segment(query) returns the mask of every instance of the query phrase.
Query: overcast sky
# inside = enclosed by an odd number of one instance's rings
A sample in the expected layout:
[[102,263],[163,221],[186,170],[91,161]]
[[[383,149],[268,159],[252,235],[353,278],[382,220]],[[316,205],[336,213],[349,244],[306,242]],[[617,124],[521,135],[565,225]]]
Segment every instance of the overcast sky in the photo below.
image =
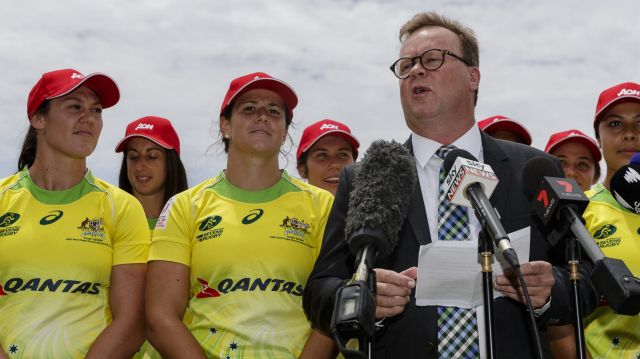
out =
[[290,155],[280,163],[296,176],[294,154],[303,127],[320,119],[330,118],[347,123],[366,149],[373,140],[381,138],[403,141],[409,136],[400,108],[398,82],[387,67],[396,60],[399,49],[398,28],[417,12],[433,10],[463,22],[476,31],[480,45],[481,92],[476,110],[477,121],[499,113],[523,122],[532,133],[535,147],[544,147],[550,133],[575,127],[593,136],[592,122],[597,96],[602,89],[624,81],[640,82],[640,1],[515,1],[422,1],[404,0],[382,1],[220,1],[118,0],[94,1],[30,1],[0,0],[0,168],[2,178],[14,172],[20,147],[27,128],[26,103],[28,92],[44,71],[72,67],[83,73],[103,72],[114,78],[122,91],[119,104],[103,112],[104,128],[97,148],[88,163],[95,175],[116,184],[122,154],[113,152],[115,144],[123,137],[126,124],[147,114],[167,117],[174,123],[182,142],[182,154],[191,186],[218,173],[227,162],[218,142],[217,114],[231,79],[253,71],[264,71],[291,84],[300,97],[290,132],[295,143],[284,145]]

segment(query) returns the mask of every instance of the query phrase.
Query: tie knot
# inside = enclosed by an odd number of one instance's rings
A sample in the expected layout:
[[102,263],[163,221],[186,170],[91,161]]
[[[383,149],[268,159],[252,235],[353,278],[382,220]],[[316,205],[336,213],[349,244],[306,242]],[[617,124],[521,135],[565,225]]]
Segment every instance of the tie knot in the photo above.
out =
[[444,145],[446,146],[441,146],[436,152],[436,156],[444,160],[445,159],[449,152],[457,148],[458,147],[456,147],[452,145]]

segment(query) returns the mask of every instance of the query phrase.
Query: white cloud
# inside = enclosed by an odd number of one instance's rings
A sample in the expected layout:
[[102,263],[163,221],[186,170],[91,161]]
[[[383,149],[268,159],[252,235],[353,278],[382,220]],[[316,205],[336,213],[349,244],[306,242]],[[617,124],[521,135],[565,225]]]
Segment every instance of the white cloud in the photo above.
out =
[[[398,84],[387,67],[398,57],[398,28],[416,12],[434,10],[461,21],[475,30],[480,40],[482,81],[476,119],[500,113],[520,120],[531,130],[536,147],[543,147],[550,133],[574,127],[592,135],[592,118],[598,93],[606,87],[622,81],[640,81],[636,31],[640,4],[635,0],[626,0],[607,3],[596,1],[431,1],[274,1],[136,1],[114,0],[106,2],[66,1],[0,1],[0,72],[1,76],[0,121],[0,169],[5,176],[15,170],[17,156],[27,125],[25,111],[27,94],[42,72],[71,66],[86,74],[97,71],[111,75],[121,87],[121,103],[104,112],[105,126],[97,149],[88,161],[95,174],[115,184],[121,157],[112,151],[128,122],[150,114],[171,118],[181,136],[183,158],[192,185],[216,173],[225,166],[225,157],[214,144],[217,134],[217,114],[230,79],[252,71],[265,71],[292,84],[302,100],[295,113],[292,135],[296,142],[305,125],[327,117],[348,123],[365,148],[376,138],[404,140],[408,135],[399,103]],[[286,168],[295,175],[294,145]]]

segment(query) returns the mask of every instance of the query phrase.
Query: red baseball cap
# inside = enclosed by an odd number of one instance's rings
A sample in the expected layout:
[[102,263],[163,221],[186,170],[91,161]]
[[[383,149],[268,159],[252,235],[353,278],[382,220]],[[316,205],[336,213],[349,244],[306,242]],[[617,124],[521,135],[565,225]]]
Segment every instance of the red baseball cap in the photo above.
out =
[[532,137],[526,127],[517,121],[502,115],[497,115],[485,119],[478,122],[478,125],[481,131],[488,133],[500,130],[504,130],[509,131],[515,133],[523,139],[527,145],[531,145],[532,141]]
[[115,152],[121,152],[125,150],[127,142],[134,137],[140,137],[145,138],[154,142],[160,146],[167,149],[174,149],[180,155],[180,140],[174,128],[168,119],[154,116],[146,116],[132,122],[126,127],[125,137],[115,146]]
[[118,87],[114,80],[102,73],[95,73],[85,76],[77,70],[71,69],[63,69],[49,72],[43,74],[38,82],[34,85],[29,94],[27,105],[27,115],[30,117],[40,106],[46,100],[57,98],[68,94],[75,90],[81,86],[85,86],[93,90],[100,99],[102,108],[108,108],[116,104],[119,100],[120,95]]
[[594,127],[596,126],[601,116],[611,107],[620,102],[626,102],[631,101],[640,102],[640,84],[632,82],[625,82],[606,89],[602,91],[598,99],[594,120]]
[[255,89],[265,89],[270,90],[278,94],[283,100],[288,108],[289,114],[292,117],[293,111],[299,101],[293,88],[286,83],[263,72],[255,72],[237,78],[231,81],[229,88],[226,94],[220,110],[220,115],[222,115],[226,107],[230,105],[237,97],[250,90]]
[[592,154],[595,162],[599,162],[601,160],[602,156],[596,141],[579,130],[572,129],[566,131],[558,132],[551,135],[545,147],[545,152],[552,154],[551,153],[561,145],[570,142],[574,142],[582,144],[587,147]]
[[354,160],[357,159],[358,154],[359,142],[352,134],[348,126],[340,122],[329,119],[323,119],[305,128],[302,135],[297,151],[296,159],[299,159],[302,154],[307,151],[321,138],[328,135],[335,135],[347,140],[352,147],[354,155]]

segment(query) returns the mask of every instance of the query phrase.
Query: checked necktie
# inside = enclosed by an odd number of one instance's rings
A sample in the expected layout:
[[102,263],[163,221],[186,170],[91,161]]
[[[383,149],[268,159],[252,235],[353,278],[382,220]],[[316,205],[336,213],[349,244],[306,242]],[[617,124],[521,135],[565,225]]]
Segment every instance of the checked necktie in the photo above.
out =
[[[455,307],[439,307],[437,308],[438,318],[438,346],[439,358],[479,358],[479,350],[477,324],[474,310]],[[470,231],[468,213],[465,207],[452,204],[445,198],[445,190],[443,184],[445,176],[444,163],[440,166],[439,177],[439,190],[437,216],[438,220],[438,240],[468,240]],[[442,146],[435,152],[439,158],[444,159],[449,152],[456,146]]]

